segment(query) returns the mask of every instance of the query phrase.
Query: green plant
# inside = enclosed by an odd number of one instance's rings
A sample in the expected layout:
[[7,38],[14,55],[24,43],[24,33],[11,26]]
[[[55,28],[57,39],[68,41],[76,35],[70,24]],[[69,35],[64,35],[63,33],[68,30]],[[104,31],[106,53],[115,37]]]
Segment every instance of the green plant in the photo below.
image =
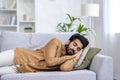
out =
[[[57,32],[75,32],[73,31],[83,34],[87,34],[90,30],[90,28],[84,27],[86,26],[82,23],[80,18],[78,17],[70,16],[72,15],[68,14],[67,15],[68,22],[62,22],[58,23],[57,28]],[[78,23],[75,23],[76,22]]]
[[83,35],[89,34],[88,33],[92,30],[90,28],[86,27],[84,27],[86,26],[80,23],[76,30],[76,32],[81,33]]
[[32,30],[32,28],[30,27],[25,27],[24,30]]
[[24,32],[32,32],[32,27],[25,27],[24,30]]

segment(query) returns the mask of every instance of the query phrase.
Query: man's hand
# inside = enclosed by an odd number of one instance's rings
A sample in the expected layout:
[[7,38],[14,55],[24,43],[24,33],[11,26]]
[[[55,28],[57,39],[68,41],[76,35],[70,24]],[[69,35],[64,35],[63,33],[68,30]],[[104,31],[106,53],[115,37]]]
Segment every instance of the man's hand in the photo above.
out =
[[[71,56],[68,56],[72,58],[69,60],[68,60],[61,65],[60,68],[61,71],[71,71],[79,58],[83,51],[82,49],[81,51],[80,51],[77,53]],[[69,65],[69,66],[68,67],[68,65]]]
[[75,59],[78,60],[83,51],[83,49],[81,50],[77,53],[75,55]]
[[65,56],[69,59],[73,59],[74,58],[76,60],[78,60],[83,51],[83,49],[81,50],[77,53],[71,56],[72,55],[70,55]]
[[81,50],[77,53],[71,56],[70,55],[66,56],[70,59],[75,58],[73,59],[78,60],[83,51],[83,49]]

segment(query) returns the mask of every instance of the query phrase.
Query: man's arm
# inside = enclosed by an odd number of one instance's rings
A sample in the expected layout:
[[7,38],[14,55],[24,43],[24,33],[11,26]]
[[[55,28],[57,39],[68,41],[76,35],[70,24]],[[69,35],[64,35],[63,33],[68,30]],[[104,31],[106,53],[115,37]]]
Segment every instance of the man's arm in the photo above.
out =
[[82,50],[76,54],[74,55],[78,55],[76,57],[69,60],[68,60],[62,64],[61,63],[60,70],[63,71],[71,71],[77,62],[83,50]]
[[[74,56],[66,56],[60,57],[56,57],[57,50],[60,49],[61,49],[62,46],[61,43],[62,45],[61,41],[56,38],[53,39],[48,43],[47,44],[45,47],[45,52],[44,56],[47,64],[49,67],[52,66],[56,66],[61,64],[70,59],[74,58],[76,56],[72,55]],[[61,54],[61,53],[60,52],[60,54]]]

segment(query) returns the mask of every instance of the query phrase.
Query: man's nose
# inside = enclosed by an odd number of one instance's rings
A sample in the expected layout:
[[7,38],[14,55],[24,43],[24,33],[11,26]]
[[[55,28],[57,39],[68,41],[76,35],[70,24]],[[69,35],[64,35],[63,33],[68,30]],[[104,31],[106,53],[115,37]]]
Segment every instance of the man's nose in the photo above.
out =
[[73,49],[76,53],[77,48],[78,47],[74,47]]

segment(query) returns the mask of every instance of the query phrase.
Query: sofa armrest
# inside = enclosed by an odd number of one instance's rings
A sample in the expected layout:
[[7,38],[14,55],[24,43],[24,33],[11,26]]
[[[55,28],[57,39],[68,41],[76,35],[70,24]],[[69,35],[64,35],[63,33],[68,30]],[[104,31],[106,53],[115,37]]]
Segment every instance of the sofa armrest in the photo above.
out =
[[97,76],[96,75],[97,79],[98,80],[113,80],[113,60],[110,56],[106,56],[99,54],[97,54],[93,59],[92,64],[91,62],[90,70],[94,71],[95,72]]

